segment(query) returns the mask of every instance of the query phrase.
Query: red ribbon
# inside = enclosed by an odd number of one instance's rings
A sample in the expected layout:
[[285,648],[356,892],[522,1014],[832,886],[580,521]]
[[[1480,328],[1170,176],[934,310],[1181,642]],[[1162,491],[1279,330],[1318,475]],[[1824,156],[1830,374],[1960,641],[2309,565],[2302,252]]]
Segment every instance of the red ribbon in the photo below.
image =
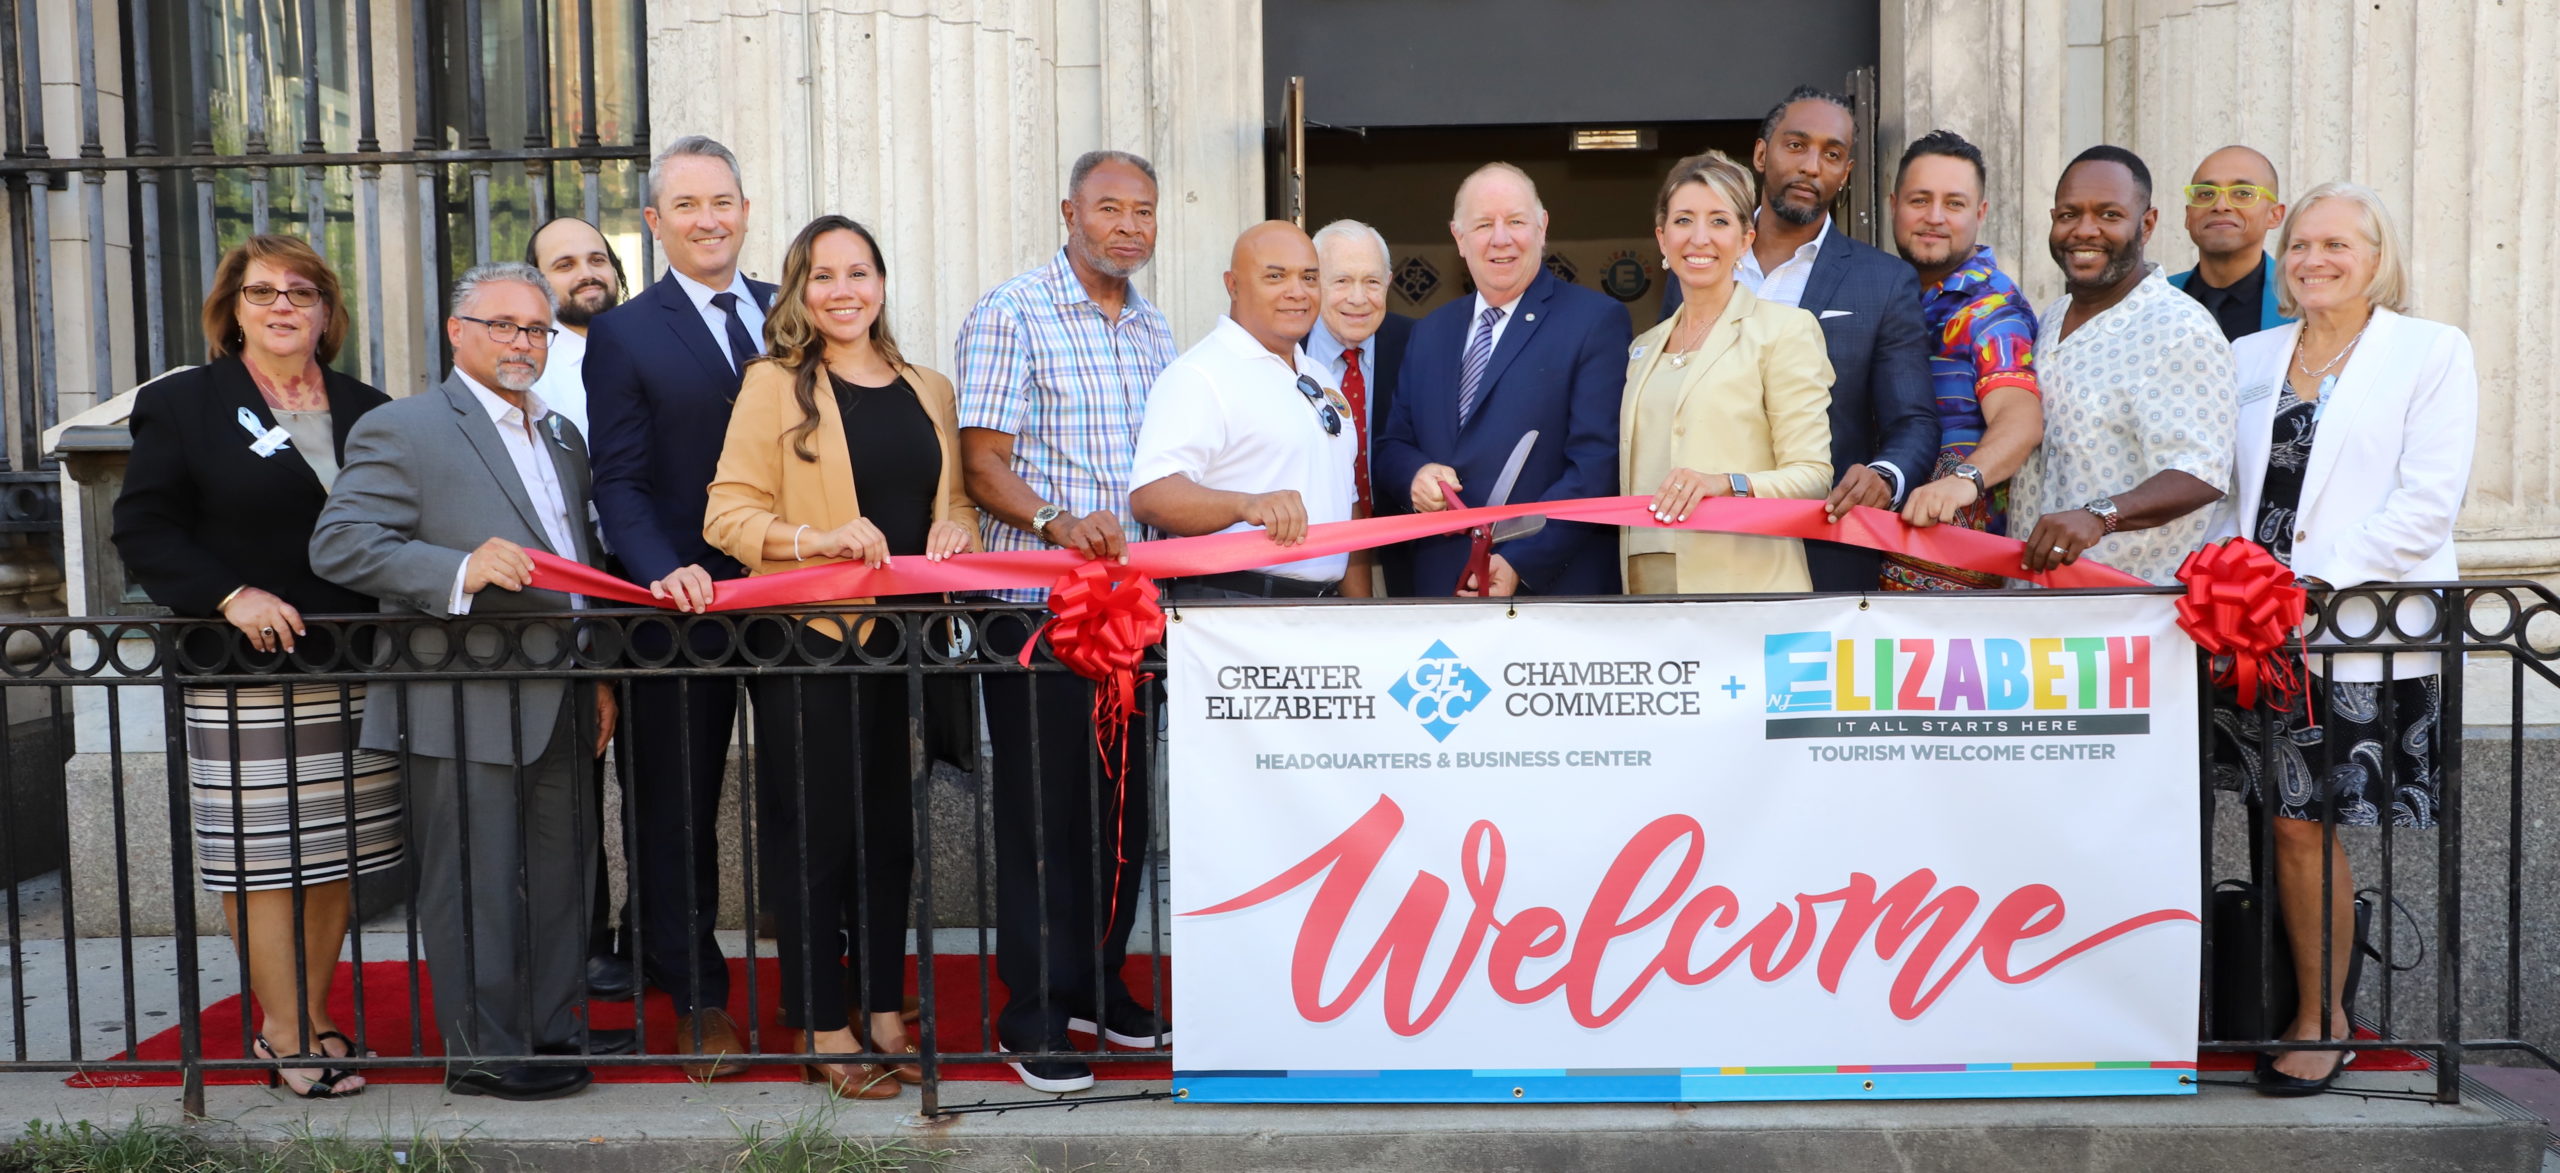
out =
[[[1222,573],[1382,546],[1541,513],[1554,521],[1826,540],[1907,555],[1942,564],[2060,588],[2140,587],[2145,581],[2087,558],[2042,574],[2029,574],[2021,564],[2022,542],[1956,526],[1909,527],[1894,512],[1856,507],[1835,524],[1826,517],[1821,500],[1716,497],[1699,502],[1684,521],[1663,524],[1650,513],[1648,496],[1525,503],[1351,520],[1310,526],[1302,544],[1280,548],[1258,530],[1130,544],[1125,564],[1111,571],[1160,579]],[[938,563],[907,555],[880,570],[852,561],[716,583],[713,611],[799,605],[842,599],[1046,587],[1085,561],[1068,549],[962,554]],[[535,587],[646,606],[667,606],[644,589],[569,560],[532,550]]]
[[2281,654],[2287,639],[2297,633],[2305,614],[2307,594],[2297,585],[2293,572],[2261,546],[2242,538],[2208,545],[2189,555],[2175,576],[2188,587],[2188,594],[2176,603],[2179,624],[2202,650],[2215,659],[2215,684],[2233,687],[2242,708],[2255,708],[2262,678],[2275,708],[2288,712],[2301,683],[2290,661]]

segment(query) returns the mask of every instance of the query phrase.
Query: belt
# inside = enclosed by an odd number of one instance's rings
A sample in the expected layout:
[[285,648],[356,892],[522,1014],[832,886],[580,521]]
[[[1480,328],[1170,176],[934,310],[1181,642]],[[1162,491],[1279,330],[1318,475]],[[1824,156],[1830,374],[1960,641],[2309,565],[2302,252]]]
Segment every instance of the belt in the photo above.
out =
[[1340,594],[1340,581],[1318,582],[1273,575],[1252,571],[1239,571],[1217,574],[1183,577],[1176,582],[1232,591],[1267,598],[1313,598],[1334,597]]

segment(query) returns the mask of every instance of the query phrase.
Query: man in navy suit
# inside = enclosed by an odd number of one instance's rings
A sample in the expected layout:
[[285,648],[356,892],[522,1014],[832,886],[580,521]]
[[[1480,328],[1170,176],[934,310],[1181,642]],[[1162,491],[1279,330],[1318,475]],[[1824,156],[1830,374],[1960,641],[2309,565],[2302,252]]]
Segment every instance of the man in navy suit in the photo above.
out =
[[[706,504],[744,364],[760,353],[764,316],[776,287],[746,278],[737,268],[750,210],[733,153],[712,139],[689,135],[671,144],[651,163],[645,219],[669,261],[669,274],[628,302],[592,320],[585,364],[595,502],[607,544],[628,577],[691,612],[708,607],[714,579],[743,576],[743,567],[709,545],[702,535]],[[695,680],[637,679],[629,685],[631,795],[624,818],[638,865],[642,968],[650,982],[669,993],[688,1029],[679,1033],[679,1046],[704,1054],[740,1053],[745,1049],[726,1011],[728,967],[712,934],[718,904],[717,809],[738,702],[730,680]],[[633,651],[654,660],[670,654],[665,631],[643,631]],[[688,1077],[705,1078],[745,1070],[739,1061],[686,1064]]]
[[[1387,311],[1390,265],[1388,246],[1373,226],[1345,218],[1323,226],[1313,236],[1319,259],[1319,318],[1302,345],[1308,359],[1324,370],[1326,385],[1341,390],[1354,407],[1354,420],[1361,438],[1357,485],[1360,517],[1399,510],[1379,507],[1374,473],[1377,430],[1393,409],[1400,367],[1415,320]],[[1412,595],[1410,550],[1399,545],[1353,553],[1348,577],[1365,583],[1368,564],[1380,567],[1388,595]]]
[[[1850,178],[1856,125],[1846,97],[1800,86],[1767,114],[1752,158],[1762,186],[1753,246],[1737,266],[1736,277],[1760,298],[1804,309],[1818,318],[1835,375],[1829,417],[1833,466],[1839,476],[1827,504],[1834,521],[1854,505],[1896,510],[1907,492],[1934,478],[1940,443],[1940,423],[1929,378],[1933,340],[1922,316],[1919,283],[1909,263],[1839,232],[1827,213]],[[1867,591],[1879,586],[1880,552],[1815,540],[1805,546],[1812,585],[1816,591]],[[1680,286],[1671,282],[1665,299],[1664,316],[1679,305]]]
[[[1402,488],[1401,508],[1426,513],[1450,507],[1440,487],[1445,480],[1470,505],[1484,503],[1521,436],[1533,430],[1539,435],[1510,497],[1511,503],[1618,495],[1618,416],[1632,329],[1622,306],[1603,294],[1559,281],[1542,264],[1548,217],[1528,176],[1508,163],[1491,163],[1471,174],[1458,190],[1451,228],[1476,289],[1474,295],[1441,307],[1415,326],[1402,364],[1397,394],[1374,447],[1374,470],[1382,505]],[[1608,595],[1622,589],[1616,534],[1606,527],[1558,522],[1497,549],[1481,594]],[[1456,593],[1470,551],[1467,537],[1456,533],[1414,542],[1412,591],[1421,597]]]

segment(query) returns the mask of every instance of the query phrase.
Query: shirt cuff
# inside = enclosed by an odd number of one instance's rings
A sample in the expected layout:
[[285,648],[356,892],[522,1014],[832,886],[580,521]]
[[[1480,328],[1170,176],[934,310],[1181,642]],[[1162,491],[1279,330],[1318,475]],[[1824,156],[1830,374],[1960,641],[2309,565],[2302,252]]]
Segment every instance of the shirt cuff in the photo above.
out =
[[1893,463],[1885,460],[1870,461],[1867,466],[1889,479],[1892,486],[1892,503],[1898,509],[1902,503],[1905,493],[1905,484],[1903,472]]
[[464,592],[464,585],[467,579],[469,561],[467,557],[457,570],[447,612],[452,615],[469,614],[474,594]]

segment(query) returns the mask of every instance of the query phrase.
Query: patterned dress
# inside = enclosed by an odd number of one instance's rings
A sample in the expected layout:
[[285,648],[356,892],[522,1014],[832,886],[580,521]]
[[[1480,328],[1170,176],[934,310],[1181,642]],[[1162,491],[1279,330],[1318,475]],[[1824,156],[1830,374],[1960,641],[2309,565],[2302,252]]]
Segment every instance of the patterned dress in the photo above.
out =
[[[2387,814],[2394,827],[2433,827],[2441,784],[2435,763],[2442,697],[2439,675],[2370,682],[2334,681],[2309,675],[2298,662],[2294,667],[2310,698],[2308,713],[2298,699],[2289,710],[2275,709],[2264,699],[2256,709],[2241,710],[2228,692],[2217,696],[2213,716],[2215,784],[2261,802],[2270,772],[2279,816],[2318,821],[2332,802],[2337,826],[2376,826]],[[2295,519],[2321,412],[2289,389],[2275,416],[2261,503],[2249,536],[2287,566],[2292,563]]]
[[[1941,453],[1932,480],[1952,475],[1956,466],[1969,462],[1988,426],[1982,403],[1994,390],[2013,386],[2038,395],[2033,355],[2038,322],[2024,295],[1999,267],[1990,247],[1983,244],[1959,270],[1924,291],[1923,317],[1937,337],[1930,365],[1933,390],[1942,426]],[[1888,555],[1881,570],[1881,587],[1888,590],[1992,589],[2004,585],[2001,576],[1959,569],[1902,555]],[[2009,486],[2005,481],[1959,513],[1954,524],[1993,534],[2007,534]]]

